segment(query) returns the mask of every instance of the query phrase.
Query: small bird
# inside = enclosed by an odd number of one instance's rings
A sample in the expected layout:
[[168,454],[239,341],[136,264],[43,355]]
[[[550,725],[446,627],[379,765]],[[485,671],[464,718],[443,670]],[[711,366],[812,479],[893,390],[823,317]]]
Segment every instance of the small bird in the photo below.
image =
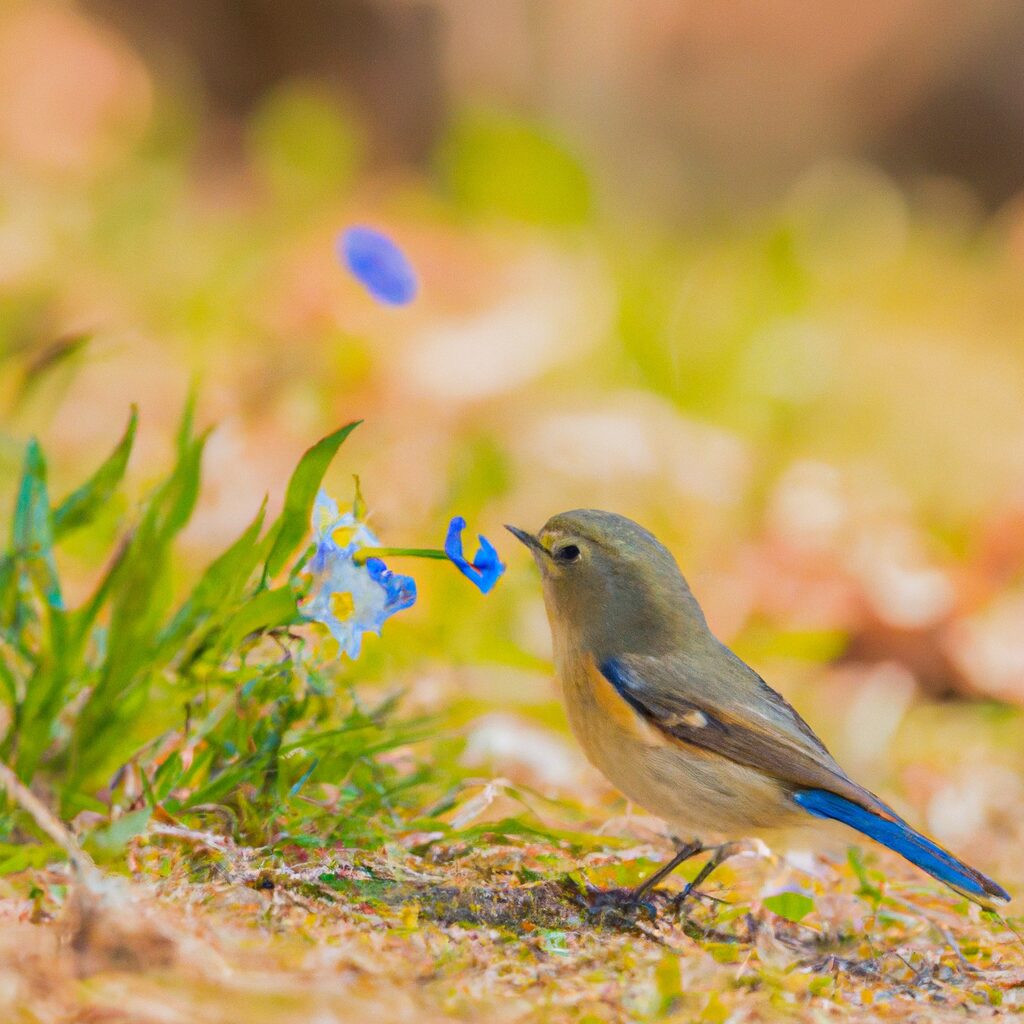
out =
[[916,831],[873,794],[850,779],[799,714],[748,665],[716,639],[671,552],[642,526],[620,515],[596,510],[574,510],[551,517],[537,536],[510,525],[506,528],[529,548],[541,572],[545,604],[552,631],[555,659],[572,730],[592,763],[628,798],[666,821],[675,835],[718,836],[728,841],[706,848],[698,838],[681,846],[673,858],[632,892],[637,901],[685,860],[708,849],[714,853],[682,895],[683,899],[747,838],[764,830],[786,829],[818,818],[838,821],[884,845],[967,898],[989,908],[1010,900],[1006,890]]

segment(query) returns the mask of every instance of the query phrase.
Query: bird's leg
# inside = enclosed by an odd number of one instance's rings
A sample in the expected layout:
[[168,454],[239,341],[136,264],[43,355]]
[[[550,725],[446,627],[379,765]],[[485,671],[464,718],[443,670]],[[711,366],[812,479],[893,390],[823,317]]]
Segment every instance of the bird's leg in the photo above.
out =
[[674,900],[676,910],[681,909],[687,898],[727,859],[744,849],[744,844],[740,842],[726,842],[712,849],[712,855],[702,867],[694,879],[686,884],[681,892]]
[[657,908],[645,898],[655,886],[686,860],[704,851],[703,844],[696,840],[679,846],[679,840],[674,840],[677,844],[677,851],[673,858],[632,890],[611,889],[607,890],[593,890],[588,887],[588,899],[585,905],[590,912],[598,914],[605,920],[631,921],[635,913],[641,909],[645,910],[653,921],[657,916]]
[[637,902],[642,901],[646,894],[684,862],[704,851],[703,843],[698,840],[693,840],[679,848],[673,858],[636,887],[632,893],[632,899]]

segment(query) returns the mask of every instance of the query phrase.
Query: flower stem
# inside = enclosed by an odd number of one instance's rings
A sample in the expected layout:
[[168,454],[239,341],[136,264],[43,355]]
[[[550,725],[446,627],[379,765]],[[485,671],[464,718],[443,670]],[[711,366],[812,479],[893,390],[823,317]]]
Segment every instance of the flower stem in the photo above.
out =
[[403,556],[425,558],[440,560],[447,560],[448,557],[443,550],[435,549],[388,547],[362,547],[353,556],[353,561],[359,564],[364,563],[368,558],[376,557]]

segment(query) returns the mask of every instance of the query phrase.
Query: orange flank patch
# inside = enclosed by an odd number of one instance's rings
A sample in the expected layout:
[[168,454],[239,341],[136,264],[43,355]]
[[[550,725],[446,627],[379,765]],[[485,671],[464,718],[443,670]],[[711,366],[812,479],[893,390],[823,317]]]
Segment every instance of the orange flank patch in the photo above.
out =
[[671,740],[665,733],[642,718],[617,691],[592,660],[587,658],[586,673],[594,699],[605,715],[640,742],[650,746],[666,746]]

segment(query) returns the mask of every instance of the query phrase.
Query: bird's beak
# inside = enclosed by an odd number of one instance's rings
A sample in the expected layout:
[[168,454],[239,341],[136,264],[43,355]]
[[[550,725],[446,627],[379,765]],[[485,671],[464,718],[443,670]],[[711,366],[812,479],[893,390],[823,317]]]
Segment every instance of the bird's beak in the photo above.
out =
[[548,553],[537,537],[517,527],[506,524],[506,529],[529,549],[533,553],[547,557]]

